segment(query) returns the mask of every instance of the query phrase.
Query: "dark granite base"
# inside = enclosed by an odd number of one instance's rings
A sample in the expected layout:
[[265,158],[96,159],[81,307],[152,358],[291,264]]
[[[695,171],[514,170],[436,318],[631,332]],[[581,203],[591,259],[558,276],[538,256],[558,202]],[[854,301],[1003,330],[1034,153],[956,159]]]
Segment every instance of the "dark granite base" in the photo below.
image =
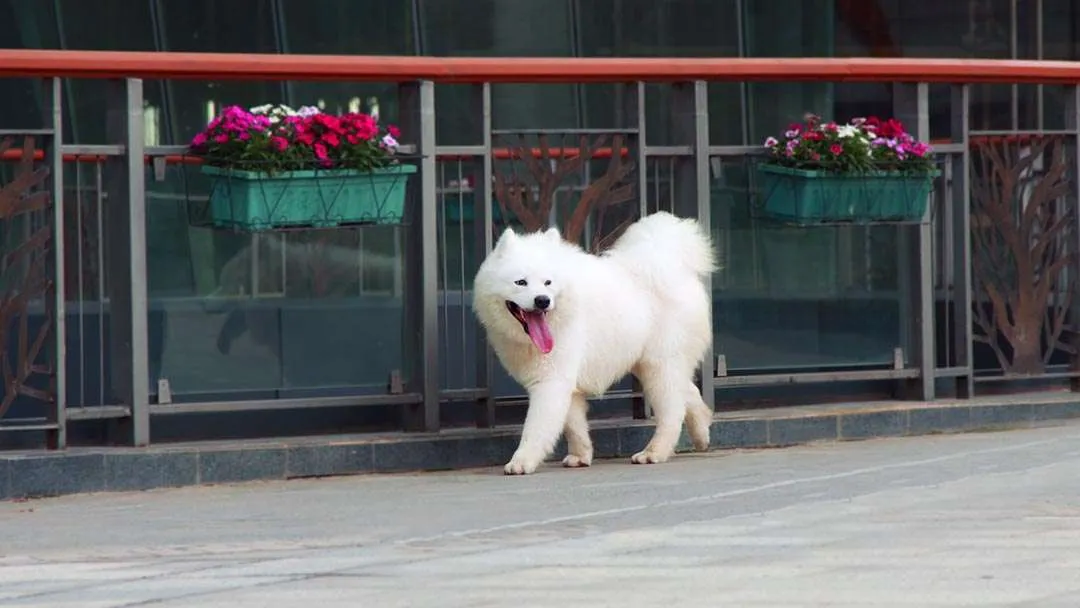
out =
[[[517,446],[519,428],[489,430],[454,430],[435,435],[411,434],[317,437],[273,441],[209,442],[200,444],[164,445],[142,449],[124,448],[80,448],[57,452],[0,453],[0,500],[7,500],[104,491],[129,491],[208,484],[350,474],[445,470],[505,464]],[[1080,417],[1080,395],[1065,397],[1011,399],[933,404],[872,404],[861,406],[820,406],[719,414],[711,429],[712,449],[780,447],[825,440],[851,440],[927,434],[1030,427]],[[627,457],[643,448],[653,433],[652,422],[625,420],[596,422],[592,432],[597,458]],[[561,442],[552,460],[560,460],[566,448]],[[692,449],[684,431],[680,451]]]

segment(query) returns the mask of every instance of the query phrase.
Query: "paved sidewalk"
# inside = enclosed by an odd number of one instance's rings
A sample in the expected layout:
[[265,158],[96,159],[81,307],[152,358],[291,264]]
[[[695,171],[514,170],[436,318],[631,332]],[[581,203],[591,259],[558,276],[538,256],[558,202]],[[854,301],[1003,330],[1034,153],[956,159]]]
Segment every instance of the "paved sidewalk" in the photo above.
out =
[[663,466],[633,466],[624,461],[602,461],[588,470],[563,470],[551,465],[532,476],[506,479],[495,468],[453,473],[272,482],[123,494],[84,495],[0,505],[0,606],[84,608],[125,606],[263,608],[290,607],[662,606],[691,600],[695,606],[828,606],[845,607],[1026,606],[1042,608],[1080,607],[1080,423],[1053,428],[811,445],[789,449],[685,455]]

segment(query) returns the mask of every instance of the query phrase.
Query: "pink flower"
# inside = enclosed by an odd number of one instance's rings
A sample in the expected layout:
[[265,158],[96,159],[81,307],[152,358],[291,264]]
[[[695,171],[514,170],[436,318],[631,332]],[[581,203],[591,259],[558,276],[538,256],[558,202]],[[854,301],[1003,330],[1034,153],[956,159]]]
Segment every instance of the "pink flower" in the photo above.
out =
[[835,156],[839,156],[843,151],[842,145],[836,144],[832,144],[830,147],[830,152]]
[[325,162],[328,158],[328,151],[325,145],[321,143],[316,143],[313,147],[314,153],[317,159]]
[[230,138],[227,134],[222,133],[215,136],[214,138],[214,142],[223,144],[228,142]]
[[763,146],[766,148],[771,148],[775,146],[780,142],[775,138],[770,136],[765,139]]
[[397,126],[393,125],[388,125],[388,131],[389,135],[395,139],[400,138],[401,132]]
[[280,152],[285,151],[288,147],[288,141],[284,138],[280,136],[276,136],[271,138],[270,143],[272,148]]
[[200,146],[205,145],[208,141],[208,137],[205,132],[201,132],[194,137],[191,143],[192,146]]
[[323,136],[322,141],[325,144],[331,147],[338,147],[340,144],[340,140],[337,134],[330,132],[332,133],[327,133]]

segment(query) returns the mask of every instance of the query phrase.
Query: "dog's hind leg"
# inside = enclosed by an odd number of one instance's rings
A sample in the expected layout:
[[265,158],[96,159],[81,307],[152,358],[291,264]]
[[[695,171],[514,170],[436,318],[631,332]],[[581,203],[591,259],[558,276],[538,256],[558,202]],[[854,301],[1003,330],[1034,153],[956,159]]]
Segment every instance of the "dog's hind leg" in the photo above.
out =
[[699,389],[691,380],[688,384],[686,401],[687,405],[685,420],[687,430],[695,449],[699,451],[706,451],[710,443],[710,428],[713,417],[713,411],[704,401]]
[[643,450],[633,455],[631,461],[636,464],[657,463],[666,462],[674,453],[679,437],[683,421],[687,414],[686,374],[676,374],[662,365],[651,365],[642,368],[638,379],[642,382],[645,395],[652,407],[656,420],[656,427],[652,438]]
[[574,393],[564,428],[564,434],[566,438],[568,453],[562,464],[567,467],[587,467],[591,465],[593,457],[593,446],[590,438],[587,418],[588,402],[582,394]]

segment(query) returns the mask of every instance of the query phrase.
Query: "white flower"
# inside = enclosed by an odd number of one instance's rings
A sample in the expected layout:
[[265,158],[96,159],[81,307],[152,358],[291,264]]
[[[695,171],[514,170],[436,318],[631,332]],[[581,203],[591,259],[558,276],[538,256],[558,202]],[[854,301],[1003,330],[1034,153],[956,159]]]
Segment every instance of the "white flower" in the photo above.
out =
[[388,134],[381,139],[382,146],[392,151],[397,148],[399,144],[395,138]]
[[850,138],[859,135],[860,131],[856,126],[852,125],[840,125],[837,130],[838,137],[843,138]]
[[272,124],[278,123],[286,117],[296,115],[296,111],[287,105],[283,104],[266,104],[250,108],[250,112],[255,115],[263,115],[267,116]]
[[778,144],[778,140],[776,138],[769,136],[764,142],[763,147],[768,148],[772,148]]
[[322,112],[317,107],[313,106],[303,106],[298,110],[297,114],[302,117],[308,117]]

